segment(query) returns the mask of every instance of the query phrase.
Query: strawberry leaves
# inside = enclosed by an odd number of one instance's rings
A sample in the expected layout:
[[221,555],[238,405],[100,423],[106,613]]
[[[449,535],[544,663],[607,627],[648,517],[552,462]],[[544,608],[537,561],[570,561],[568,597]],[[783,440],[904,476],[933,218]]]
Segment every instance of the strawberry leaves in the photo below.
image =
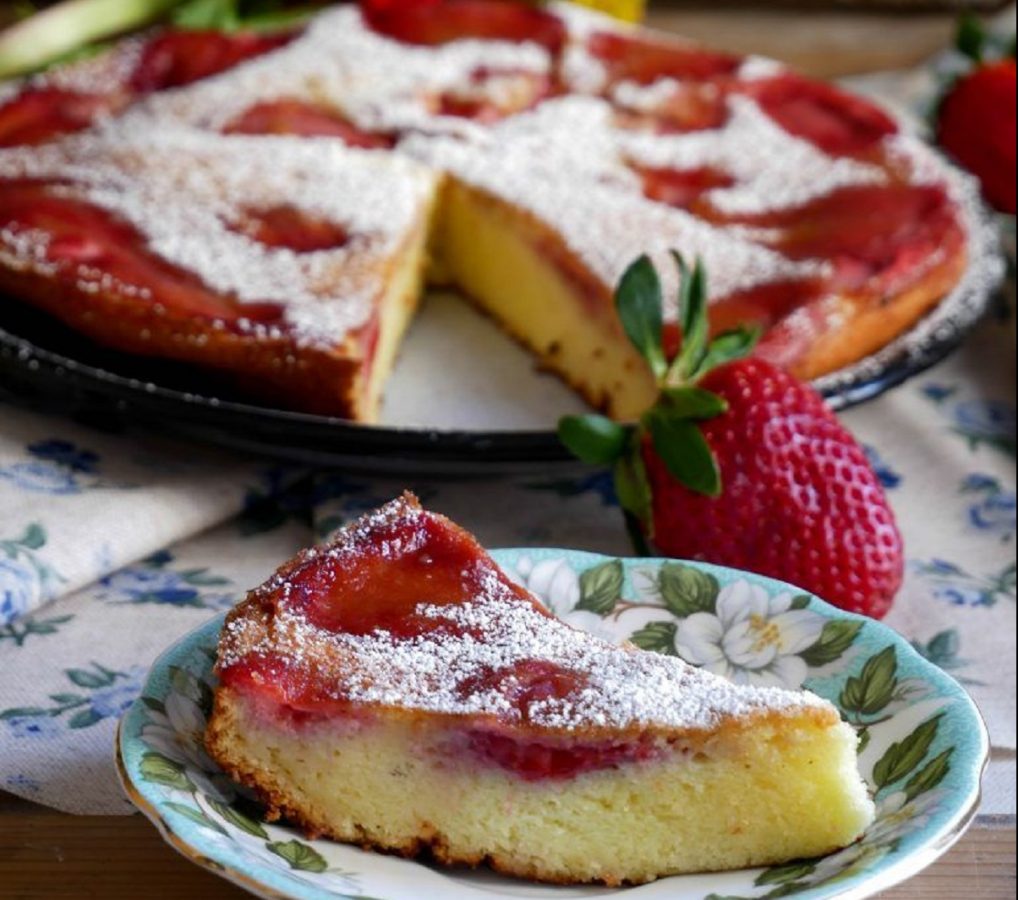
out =
[[558,430],[559,438],[571,453],[583,462],[593,465],[606,465],[615,462],[624,452],[629,439],[629,429],[601,415],[567,416],[560,420]]
[[670,361],[663,345],[663,288],[657,271],[648,256],[641,256],[623,274],[616,292],[616,310],[626,335],[648,365],[661,389],[657,402],[635,424],[621,424],[599,415],[563,417],[558,426],[561,441],[577,458],[592,465],[612,465],[616,494],[624,510],[641,523],[646,534],[652,534],[652,498],[643,455],[648,446],[659,456],[673,477],[691,490],[713,498],[721,494],[722,480],[717,461],[698,423],[724,414],[729,407],[722,397],[695,384],[712,369],[750,354],[758,337],[758,332],[742,328],[709,338],[707,272],[699,259],[691,268],[679,253],[671,254],[679,270],[678,323],[685,338],[677,354]]
[[631,265],[623,275],[616,293],[616,309],[624,329],[630,341],[645,359],[658,380],[665,376],[668,368],[662,342],[663,324],[662,308],[663,302],[661,283],[651,260],[645,254]]
[[715,497],[721,494],[721,475],[714,455],[702,433],[693,421],[667,412],[659,408],[654,408],[645,416],[645,424],[650,433],[654,449],[661,458],[670,474],[685,486],[704,495]]

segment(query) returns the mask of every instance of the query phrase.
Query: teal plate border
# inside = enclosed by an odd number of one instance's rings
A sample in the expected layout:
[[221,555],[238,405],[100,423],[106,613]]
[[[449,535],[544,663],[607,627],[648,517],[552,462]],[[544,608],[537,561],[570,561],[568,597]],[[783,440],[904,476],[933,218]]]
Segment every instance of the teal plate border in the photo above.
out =
[[648,885],[618,889],[532,885],[483,871],[447,870],[326,841],[308,841],[294,828],[261,822],[257,805],[217,769],[202,748],[201,737],[214,686],[213,665],[222,615],[180,640],[155,662],[140,699],[125,713],[117,738],[118,770],[127,795],[183,855],[261,896],[313,900],[479,900],[496,896],[544,900],[624,896],[639,900],[757,900],[791,896],[813,899],[868,897],[920,871],[955,843],[975,814],[988,748],[986,729],[974,704],[957,682],[917,654],[905,640],[880,623],[843,612],[778,581],[710,565],[669,560],[616,559],[567,549],[512,549],[493,552],[497,561],[567,622],[615,641],[629,640],[649,650],[677,655],[741,682],[807,688],[834,702],[860,736],[860,767],[877,802],[877,819],[859,843],[832,855],[773,868],[665,878]]

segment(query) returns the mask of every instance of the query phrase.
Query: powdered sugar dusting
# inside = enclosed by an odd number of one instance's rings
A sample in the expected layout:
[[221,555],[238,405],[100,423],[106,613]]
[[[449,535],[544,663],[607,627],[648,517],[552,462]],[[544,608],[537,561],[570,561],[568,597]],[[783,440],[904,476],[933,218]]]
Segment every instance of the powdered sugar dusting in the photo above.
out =
[[[547,102],[533,112],[513,118],[492,129],[486,140],[470,141],[412,136],[401,144],[402,150],[529,211],[553,229],[606,285],[614,285],[629,264],[644,252],[666,264],[668,251],[678,249],[689,256],[702,256],[711,274],[712,298],[773,281],[809,277],[819,271],[816,264],[794,262],[738,236],[735,231],[710,225],[688,213],[644,198],[637,175],[623,162],[630,135],[611,125],[612,109],[605,101],[590,97],[571,97]],[[665,297],[675,296],[671,284]],[[663,264],[663,273],[674,267]],[[641,137],[631,137],[637,146]]]
[[711,166],[735,178],[734,187],[714,189],[707,197],[714,206],[726,213],[760,213],[794,207],[847,186],[886,182],[886,176],[879,167],[846,158],[832,158],[809,143],[793,136],[773,122],[752,99],[737,95],[728,97],[729,119],[724,129],[697,131],[689,134],[665,135],[634,133],[623,137],[619,143],[630,158],[649,167],[684,170]]
[[[279,302],[298,339],[333,344],[368,320],[384,284],[384,261],[398,251],[409,230],[421,222],[422,211],[435,186],[435,176],[407,159],[347,149],[339,143],[281,138],[223,137],[190,129],[163,127],[154,133],[144,116],[131,116],[100,131],[41,148],[6,151],[0,155],[0,177],[31,178],[69,182],[59,190],[115,213],[134,225],[147,239],[148,248],[167,261],[197,275],[209,287],[242,303]],[[352,236],[348,244],[307,254],[261,244],[235,229],[247,210],[267,209],[283,205],[342,226]],[[22,233],[17,240],[4,240],[7,252],[30,265],[40,258],[39,247]],[[82,272],[82,283],[94,281]]]
[[[770,711],[798,712],[806,708],[828,708],[828,704],[813,695],[776,689],[737,686],[675,658],[611,644],[547,616],[519,598],[487,557],[480,557],[472,581],[479,584],[476,596],[460,604],[432,605],[423,597],[413,615],[440,627],[412,638],[398,638],[383,629],[362,635],[328,631],[311,624],[283,598],[267,626],[256,617],[232,617],[221,642],[219,666],[226,669],[250,654],[267,654],[314,667],[316,677],[336,698],[359,704],[400,707],[454,716],[494,716],[509,724],[525,722],[531,727],[552,729],[658,727],[694,730],[710,729],[726,719]],[[522,707],[511,699],[521,683],[514,667],[521,662],[544,662],[582,677],[576,689],[560,697],[545,697]],[[337,545],[305,555],[304,562],[346,551],[382,526],[406,516],[427,515],[399,500],[341,532]],[[378,551],[391,560],[416,550],[414,546],[387,546]],[[286,587],[285,578],[276,578],[254,594],[255,599]],[[499,671],[508,673],[502,678],[490,678]]]

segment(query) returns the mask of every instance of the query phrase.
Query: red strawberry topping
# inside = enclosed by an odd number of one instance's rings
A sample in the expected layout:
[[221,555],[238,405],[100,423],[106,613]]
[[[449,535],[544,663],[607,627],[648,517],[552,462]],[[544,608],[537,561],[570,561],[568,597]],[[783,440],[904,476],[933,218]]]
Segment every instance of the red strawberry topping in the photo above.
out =
[[794,209],[749,216],[726,217],[725,221],[778,230],[775,236],[764,235],[760,240],[794,259],[820,258],[832,262],[835,267],[834,287],[855,289],[876,278],[882,291],[898,290],[924,271],[925,264],[943,252],[952,252],[965,238],[953,204],[942,185],[918,186],[899,184],[879,184],[846,187]]
[[685,46],[678,42],[668,42],[649,37],[608,32],[596,32],[588,39],[587,50],[605,65],[612,83],[631,81],[645,85],[664,78],[680,80],[705,81],[733,74],[741,64],[741,59],[733,55],[709,51],[693,46]]
[[361,10],[366,21],[375,31],[405,43],[429,46],[436,46],[463,39],[500,40],[520,43],[529,42],[540,44],[553,54],[558,54],[565,40],[565,27],[559,19],[547,12],[519,3],[500,0],[366,0],[361,0]]
[[40,144],[61,135],[76,132],[88,127],[97,116],[105,112],[113,111],[118,104],[113,97],[45,87],[25,90],[0,107],[0,148]]
[[299,253],[304,253],[334,249],[344,246],[349,240],[349,234],[342,225],[314,217],[292,206],[282,205],[264,209],[246,209],[242,222],[233,223],[233,229],[269,247],[289,249]]
[[267,135],[292,135],[306,137],[333,137],[344,141],[348,146],[366,149],[389,149],[395,144],[390,136],[364,131],[335,113],[295,99],[282,99],[258,104],[247,110],[225,127],[225,133],[232,134]]
[[66,284],[76,287],[82,280],[112,282],[122,296],[146,307],[160,306],[167,314],[185,317],[199,317],[235,324],[243,320],[279,325],[283,313],[276,304],[238,304],[230,298],[211,290],[192,274],[167,262],[147,249],[143,238],[134,227],[106,211],[86,202],[53,194],[45,183],[5,182],[0,195],[0,229],[12,233],[41,232],[49,236],[44,246],[45,260],[57,265],[57,278]]
[[778,125],[791,134],[808,141],[827,153],[837,156],[860,156],[871,150],[886,137],[897,133],[897,125],[891,117],[877,106],[862,98],[842,91],[824,82],[807,79],[795,74],[787,73],[773,78],[750,82],[742,87]]
[[1016,66],[1014,58],[980,66],[959,81],[944,100],[940,110],[938,128],[938,141],[948,153],[980,179],[986,199],[998,210],[1014,215],[1016,211]]
[[[484,67],[471,72],[469,85],[463,88],[442,93],[435,104],[437,114],[465,118],[484,123],[492,123],[534,107],[554,93],[553,81],[548,75],[529,72],[494,69]],[[493,90],[493,84],[502,81],[502,90]]]
[[266,34],[247,32],[228,34],[216,31],[165,31],[147,44],[131,78],[131,86],[137,93],[142,94],[186,85],[229,69],[243,62],[284,46],[297,35],[293,32]]
[[727,92],[720,84],[687,82],[677,85],[672,93],[650,110],[631,109],[617,96],[612,100],[620,110],[618,114],[621,126],[633,128],[643,127],[658,133],[680,133],[720,128],[726,123],[729,115],[726,100]]
[[688,209],[705,193],[716,188],[731,187],[734,183],[734,178],[722,171],[710,166],[684,170],[643,168],[636,169],[643,179],[645,196],[653,200],[679,208]]

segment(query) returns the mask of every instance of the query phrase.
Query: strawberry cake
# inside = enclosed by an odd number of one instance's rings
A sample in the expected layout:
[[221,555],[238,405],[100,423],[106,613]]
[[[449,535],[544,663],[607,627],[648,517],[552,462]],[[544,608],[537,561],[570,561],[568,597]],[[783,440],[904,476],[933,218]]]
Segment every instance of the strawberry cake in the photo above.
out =
[[[387,181],[394,206],[417,206],[417,222],[427,222],[429,282],[457,287],[596,406],[623,420],[637,416],[654,398],[653,378],[624,337],[614,312],[613,289],[625,267],[643,252],[661,261],[670,250],[704,258],[711,276],[711,326],[716,334],[742,324],[764,331],[757,354],[802,378],[816,379],[867,357],[910,329],[985,261],[976,195],[971,185],[877,106],[824,83],[808,80],[769,60],[714,52],[565,3],[538,8],[493,0],[459,0],[394,6],[366,1],[324,11],[298,31],[273,36],[169,31],[127,39],[104,56],[27,80],[0,93],[0,148],[0,178],[18,178],[24,149],[85,128],[96,153],[119,159],[117,145],[142,134],[154,146],[190,130],[204,160],[236,153],[238,137],[278,141],[283,159],[301,142],[336,161],[376,156],[376,168],[418,165],[442,185],[435,198],[420,196],[415,179]],[[88,277],[72,278],[72,265],[105,273],[106,257],[66,263],[58,280],[40,271],[30,287],[23,276],[37,245],[23,235],[45,233],[48,223],[27,223],[0,202],[0,282],[17,296],[80,328],[86,310],[91,338],[124,349],[206,365],[175,329],[153,342],[125,322],[147,322],[157,304],[193,331],[228,328],[230,319],[200,297],[227,287],[209,273],[161,256],[167,241],[138,226],[120,255],[130,261],[136,310],[122,322],[110,320]],[[283,384],[294,368],[277,355],[276,389],[262,394],[263,378],[246,379],[245,359],[220,361],[266,400],[371,422],[377,403],[352,403],[350,390]],[[263,296],[254,270],[247,285],[241,257],[228,252],[223,261],[239,281],[228,286],[236,319],[248,304],[304,305],[300,290]],[[340,347],[356,340],[365,317],[336,313],[316,324],[314,340]],[[392,277],[413,283],[421,248],[417,244],[395,255]],[[178,203],[197,215],[218,216],[207,196],[182,183]],[[142,257],[175,265],[182,276],[172,291],[161,289]],[[387,363],[374,372],[367,353],[359,379],[377,397]],[[92,218],[127,202],[110,191],[89,200]],[[678,342],[673,286],[667,287],[666,331]],[[271,358],[279,349],[252,333],[250,355]],[[294,220],[290,226],[314,246],[316,223]],[[334,270],[335,310],[351,277]],[[79,227],[72,216],[56,224],[65,239]],[[285,203],[286,186],[286,165],[272,179]],[[301,333],[293,334],[293,354],[307,350]],[[363,202],[355,192],[340,201],[355,209]],[[333,187],[326,177],[316,190],[324,197]],[[382,355],[388,361],[398,348],[395,338]],[[357,267],[356,241],[347,257]]]
[[809,693],[739,686],[668,656],[603,642],[552,617],[531,594],[511,581],[469,534],[406,495],[343,529],[330,544],[298,555],[229,614],[220,639],[214,709],[205,734],[208,751],[232,777],[254,789],[268,806],[270,818],[286,817],[308,833],[409,856],[425,853],[445,864],[489,865],[508,874],[557,883],[640,883],[671,874],[764,865],[826,853],[853,843],[871,822],[874,808],[857,770],[855,734],[830,704]]

